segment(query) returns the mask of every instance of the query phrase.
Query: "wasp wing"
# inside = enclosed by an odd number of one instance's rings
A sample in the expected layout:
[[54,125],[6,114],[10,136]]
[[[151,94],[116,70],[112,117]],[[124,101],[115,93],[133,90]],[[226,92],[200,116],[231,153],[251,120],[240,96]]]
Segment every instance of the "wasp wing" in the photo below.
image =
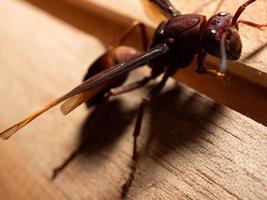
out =
[[76,95],[70,98],[64,102],[61,106],[61,112],[65,115],[66,115],[72,111],[76,108],[83,103],[87,101],[101,91],[110,85],[110,83],[104,83],[95,87],[90,90],[87,90]]
[[168,44],[159,44],[153,48],[128,61],[129,62],[122,63],[101,72],[90,78],[69,92],[65,94],[44,106],[39,110],[33,113],[4,131],[0,133],[0,138],[7,139],[17,132],[19,130],[46,111],[55,106],[74,96],[83,92],[91,90],[95,87],[100,85],[108,81],[110,81],[120,76],[121,75],[126,73],[146,64],[151,60],[162,54],[166,53],[169,49]]

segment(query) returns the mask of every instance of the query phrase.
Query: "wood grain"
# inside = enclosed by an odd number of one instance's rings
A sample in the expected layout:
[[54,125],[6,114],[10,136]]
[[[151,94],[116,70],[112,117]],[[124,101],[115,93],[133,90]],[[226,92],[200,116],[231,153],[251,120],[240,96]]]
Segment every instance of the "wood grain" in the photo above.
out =
[[[267,170],[267,157],[266,153],[267,139],[267,131],[266,127],[201,95],[194,90],[170,81],[163,93],[147,110],[139,143],[140,157],[134,182],[127,195],[128,199],[267,199]],[[118,199],[121,195],[121,187],[128,178],[132,147],[132,133],[135,115],[141,96],[145,96],[151,85],[140,90],[114,98],[109,102],[103,115],[99,118],[96,131],[87,142],[87,147],[66,169],[54,182],[50,180],[52,169],[64,161],[90,131],[91,122],[95,115],[95,110],[81,107],[66,117],[62,116],[58,108],[51,110],[8,141],[0,141],[0,186],[1,199]],[[124,27],[115,24],[113,35],[107,35],[110,26],[103,19],[95,18],[95,24],[86,31],[48,12],[30,1],[9,0],[0,2],[1,12],[0,25],[0,61],[1,65],[0,84],[1,103],[0,127],[4,129],[21,117],[68,90],[80,82],[90,63],[103,52],[104,48],[99,39],[105,36],[111,41],[118,37]],[[132,74],[130,81],[144,75],[148,71],[141,69]],[[89,20],[95,17],[91,13],[79,11]],[[69,10],[69,16],[76,12],[74,8]],[[56,13],[58,7],[52,3]]]

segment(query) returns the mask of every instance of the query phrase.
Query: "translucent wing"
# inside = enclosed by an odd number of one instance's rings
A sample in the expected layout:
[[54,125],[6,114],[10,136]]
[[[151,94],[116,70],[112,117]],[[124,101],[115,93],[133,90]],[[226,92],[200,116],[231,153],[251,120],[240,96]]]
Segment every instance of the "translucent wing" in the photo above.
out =
[[101,91],[109,85],[109,83],[104,83],[88,91],[85,91],[74,96],[65,101],[61,106],[61,110],[64,115],[66,115],[72,111],[83,103],[87,101],[94,96],[99,92]]
[[0,133],[0,138],[7,139],[17,132],[19,130],[46,111],[53,107],[57,105],[78,94],[82,93],[86,91],[92,91],[96,86],[99,90],[101,87],[101,85],[113,80],[118,77],[136,68],[144,65],[148,63],[152,59],[162,54],[167,52],[169,49],[168,45],[164,44],[160,44],[132,59],[127,62],[119,64],[111,68],[109,68],[101,72],[90,78],[69,92],[65,94],[53,101],[44,106],[39,110],[30,115],[4,131]]

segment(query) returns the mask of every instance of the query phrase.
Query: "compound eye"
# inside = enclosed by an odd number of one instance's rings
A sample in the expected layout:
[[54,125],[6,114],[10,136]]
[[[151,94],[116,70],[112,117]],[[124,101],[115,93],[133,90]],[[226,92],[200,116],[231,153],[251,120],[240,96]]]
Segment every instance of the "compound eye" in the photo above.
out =
[[219,15],[220,16],[222,17],[227,15],[228,14],[224,12],[220,12]]
[[211,29],[210,32],[211,35],[216,36],[217,32],[215,29]]
[[216,56],[218,55],[219,47],[220,43],[219,34],[215,29],[211,29],[206,32],[205,39],[203,40],[205,40],[204,44],[205,48],[209,54]]
[[213,43],[217,42],[218,38],[218,32],[214,29],[212,29],[207,32],[207,37],[208,41]]

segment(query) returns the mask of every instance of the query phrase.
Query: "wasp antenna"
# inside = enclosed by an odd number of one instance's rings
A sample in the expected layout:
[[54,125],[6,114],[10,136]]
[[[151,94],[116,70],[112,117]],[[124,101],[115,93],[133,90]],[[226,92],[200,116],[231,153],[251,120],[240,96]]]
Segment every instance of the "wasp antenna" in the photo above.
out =
[[220,60],[221,58],[220,67],[220,71],[221,73],[225,73],[227,66],[227,56],[225,46],[225,42],[227,34],[228,33],[224,33],[222,36],[220,43],[220,54],[221,52]]
[[247,6],[256,1],[257,0],[248,0],[248,1],[239,7],[234,16],[232,20],[231,24],[234,25],[236,24],[238,19],[242,13],[246,8]]

